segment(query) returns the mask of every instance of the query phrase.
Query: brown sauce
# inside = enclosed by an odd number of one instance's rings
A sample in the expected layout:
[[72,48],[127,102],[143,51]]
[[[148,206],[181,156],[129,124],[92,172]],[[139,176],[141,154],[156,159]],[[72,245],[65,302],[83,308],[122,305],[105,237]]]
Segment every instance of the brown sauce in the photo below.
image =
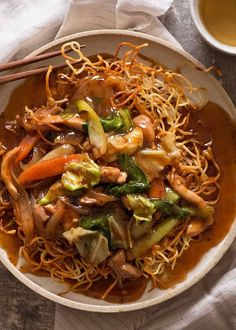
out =
[[[184,280],[187,274],[199,261],[208,250],[219,243],[227,235],[234,220],[236,212],[236,205],[235,201],[236,191],[236,127],[227,114],[220,107],[210,102],[205,108],[192,116],[191,127],[200,134],[198,136],[204,140],[211,136],[214,142],[213,147],[214,154],[218,163],[221,168],[221,177],[220,181],[221,193],[221,197],[216,209],[214,217],[214,223],[212,227],[203,233],[201,240],[192,242],[189,248],[178,261],[173,271],[167,270],[162,278],[166,286],[170,287]],[[15,146],[16,140],[12,134],[4,128],[4,124],[5,120],[13,120],[16,114],[23,113],[25,105],[42,105],[45,101],[44,84],[41,76],[36,79],[30,79],[14,90],[4,113],[0,117],[0,141],[9,146]],[[117,287],[113,289],[107,298],[108,301],[119,303],[130,302],[136,300],[141,297],[146,287],[147,280],[142,277],[136,281],[133,282],[121,289]],[[14,236],[9,236],[4,234],[0,234],[0,245],[8,254],[9,258],[13,264],[16,264],[20,245],[19,240]],[[103,281],[93,285],[87,292],[81,293],[94,297],[100,297],[111,283]],[[37,95],[37,104],[35,104],[35,95]],[[204,123],[202,125],[199,121]]]

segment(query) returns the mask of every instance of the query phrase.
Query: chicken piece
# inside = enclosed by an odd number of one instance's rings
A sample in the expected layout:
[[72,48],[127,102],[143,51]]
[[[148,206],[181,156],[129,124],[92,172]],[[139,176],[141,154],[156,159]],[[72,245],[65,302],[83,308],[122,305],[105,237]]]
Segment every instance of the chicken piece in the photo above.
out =
[[155,132],[154,127],[149,117],[146,116],[141,114],[134,118],[133,121],[135,127],[139,127],[143,130],[143,134],[144,142],[148,148],[154,146],[155,136]]
[[56,211],[56,206],[52,204],[48,204],[44,206],[44,209],[50,213],[50,214],[54,214]]
[[186,235],[193,237],[198,235],[206,229],[206,225],[205,224],[202,220],[198,219],[194,219],[190,221],[186,229]]
[[141,272],[137,267],[131,264],[126,262],[125,250],[120,250],[114,254],[111,258],[109,265],[115,272],[120,278],[125,279],[130,279],[135,280],[140,277],[142,273]]
[[196,205],[201,208],[201,207],[205,207],[206,205],[205,201],[198,195],[194,192],[188,189],[185,185],[185,181],[182,177],[175,173],[169,173],[167,176],[167,178],[170,184],[177,194],[179,194],[182,198],[191,203]]
[[36,204],[32,207],[34,208],[34,212],[37,217],[37,219],[41,221],[42,222],[46,222],[44,221],[48,220],[49,216],[47,215],[45,210],[44,207],[38,204]]
[[101,182],[107,183],[105,182],[116,183],[121,184],[125,182],[127,177],[127,173],[121,171],[118,168],[110,166],[104,166],[100,167],[100,178]]

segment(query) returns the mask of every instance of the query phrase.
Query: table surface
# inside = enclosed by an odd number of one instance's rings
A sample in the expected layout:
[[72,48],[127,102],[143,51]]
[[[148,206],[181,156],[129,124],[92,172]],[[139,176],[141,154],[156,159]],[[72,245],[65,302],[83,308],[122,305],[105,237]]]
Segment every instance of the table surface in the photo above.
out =
[[[0,329],[5,330],[19,329],[26,330],[34,329],[39,330],[53,329],[55,309],[55,304],[38,295],[26,287],[17,280],[1,265],[0,266]],[[222,83],[235,105],[236,103],[235,82],[236,72],[236,57],[230,56],[219,52],[207,45],[198,33],[192,21],[189,9],[189,0],[175,0],[173,5],[164,17],[160,17],[162,22],[176,39],[182,44],[183,48],[206,66],[214,64],[221,69],[223,76],[218,80]]]

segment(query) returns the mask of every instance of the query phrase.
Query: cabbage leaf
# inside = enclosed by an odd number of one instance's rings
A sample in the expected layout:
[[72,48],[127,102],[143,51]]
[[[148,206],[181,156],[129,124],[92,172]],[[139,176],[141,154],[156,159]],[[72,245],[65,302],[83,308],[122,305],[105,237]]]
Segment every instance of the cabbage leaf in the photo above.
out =
[[83,257],[86,262],[93,264],[98,264],[105,260],[110,254],[108,246],[108,242],[107,238],[100,233],[96,231],[92,231],[84,229],[80,227],[76,227],[78,228],[73,228],[63,233],[63,235],[71,245],[75,244],[79,254]]

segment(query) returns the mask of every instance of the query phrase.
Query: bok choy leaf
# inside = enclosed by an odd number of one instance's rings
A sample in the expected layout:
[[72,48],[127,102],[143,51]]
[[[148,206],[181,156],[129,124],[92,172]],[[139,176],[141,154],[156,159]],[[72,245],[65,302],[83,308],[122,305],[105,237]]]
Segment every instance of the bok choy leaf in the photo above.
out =
[[125,154],[122,154],[118,155],[118,160],[121,167],[122,171],[126,172],[128,177],[128,182],[122,185],[116,186],[109,186],[107,189],[108,193],[109,193],[117,197],[124,195],[138,193],[143,192],[148,189],[149,185],[148,179],[147,178],[143,172],[137,165],[133,157],[128,156],[130,155]]

